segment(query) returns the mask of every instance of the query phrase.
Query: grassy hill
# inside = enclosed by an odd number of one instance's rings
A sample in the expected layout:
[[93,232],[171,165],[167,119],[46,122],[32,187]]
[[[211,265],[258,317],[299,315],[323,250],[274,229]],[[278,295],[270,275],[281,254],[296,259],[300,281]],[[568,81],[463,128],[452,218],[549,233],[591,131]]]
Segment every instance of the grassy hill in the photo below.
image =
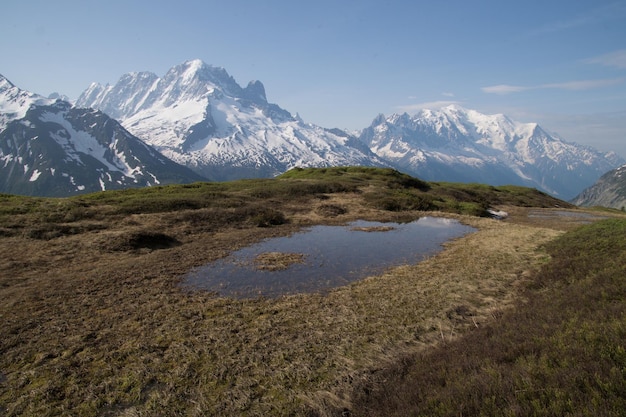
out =
[[[497,187],[478,184],[428,183],[390,169],[362,167],[294,169],[275,179],[260,179],[225,182],[162,186],[102,192],[60,199],[28,197],[0,194],[0,234],[7,236],[28,235],[35,238],[47,239],[69,234],[78,234],[95,229],[114,229],[118,220],[135,215],[154,215],[167,212],[167,221],[193,224],[207,231],[238,225],[251,225],[264,226],[279,225],[294,220],[301,223],[348,213],[348,207],[332,207],[329,196],[357,198],[358,211],[369,210],[369,215],[381,215],[375,211],[402,213],[412,211],[440,211],[450,213],[486,216],[489,206],[508,205],[531,207],[574,207],[569,204],[534,189],[516,186]],[[316,207],[313,214],[305,211],[312,206]]]
[[[0,414],[50,416],[67,414],[80,416],[217,415],[376,415],[375,402],[402,413],[423,410],[458,415],[458,411],[485,410],[485,415],[499,415],[489,399],[510,387],[528,391],[513,398],[538,415],[566,409],[567,400],[583,392],[601,415],[617,409],[623,375],[623,286],[617,275],[624,247],[623,218],[617,213],[603,213],[618,218],[583,227],[577,219],[529,216],[529,212],[579,211],[566,203],[532,189],[471,184],[428,183],[387,169],[351,167],[293,170],[275,179],[179,185],[97,193],[60,200],[0,195],[0,299]],[[180,287],[181,277],[191,269],[223,257],[234,250],[269,237],[284,236],[312,224],[343,224],[355,219],[409,221],[425,215],[446,215],[478,228],[477,232],[448,243],[444,251],[416,265],[405,265],[325,293],[297,294],[274,299],[231,299]],[[434,401],[424,406],[417,400],[395,405],[380,381],[389,381],[392,390],[410,389],[425,362],[431,362],[434,385],[423,388],[442,398],[454,393],[439,409]],[[448,350],[458,356],[462,345],[483,360],[495,349],[506,353],[489,362],[438,368],[438,357]],[[498,329],[508,323],[522,326],[539,350],[507,352],[511,328]],[[555,387],[563,370],[575,367],[577,379],[558,392]],[[491,220],[485,211],[492,206],[512,213],[506,221]],[[587,351],[554,363],[568,348]],[[507,361],[528,366],[504,371],[498,363]],[[504,381],[507,374],[514,378],[489,392],[490,380]],[[439,385],[447,380],[454,391],[444,392]],[[592,274],[599,268],[607,277],[599,281]],[[543,304],[534,316],[524,308]],[[599,366],[589,361],[598,353],[603,361]],[[465,376],[480,384],[463,386]],[[559,402],[552,408],[548,400],[555,395]],[[590,299],[572,298],[578,291]],[[603,338],[600,328],[614,332]],[[574,253],[577,261],[567,266]]]

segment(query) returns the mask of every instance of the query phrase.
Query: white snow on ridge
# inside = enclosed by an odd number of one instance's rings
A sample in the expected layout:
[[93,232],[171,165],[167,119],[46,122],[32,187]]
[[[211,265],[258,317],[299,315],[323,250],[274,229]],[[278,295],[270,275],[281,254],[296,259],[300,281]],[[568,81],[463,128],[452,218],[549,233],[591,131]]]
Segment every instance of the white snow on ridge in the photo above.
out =
[[[112,88],[92,87],[80,96],[81,105],[105,110],[109,106],[122,107],[121,103],[139,103],[137,107],[123,105],[118,119],[126,129],[149,144],[174,161],[198,169],[206,165],[259,167],[267,165],[280,165],[280,169],[298,163],[310,165],[347,164],[371,164],[373,157],[348,145],[346,138],[289,116],[281,109],[266,102],[262,84],[248,84],[262,91],[251,91],[240,87],[224,69],[206,65],[200,60],[192,60],[172,68],[161,78],[154,76],[156,81],[150,86],[137,81],[137,75],[127,74]],[[96,91],[102,93],[95,101]],[[204,137],[198,136],[205,129]]]
[[105,154],[109,149],[98,142],[96,138],[84,131],[78,131],[74,129],[70,122],[63,117],[63,113],[44,112],[40,118],[44,122],[53,122],[61,126],[64,129],[50,134],[51,136],[61,147],[62,146],[69,158],[82,163],[80,153],[90,155],[98,160],[110,170],[122,172],[127,176],[133,176],[133,169],[121,159],[117,158],[118,164],[112,164],[105,158]]
[[184,140],[184,133],[192,126],[202,121],[207,107],[207,100],[200,101],[188,101],[177,103],[168,107],[161,103],[147,109],[142,110],[130,117],[122,121],[122,125],[130,132],[137,137],[143,138],[158,149],[165,147],[176,147],[181,145]]
[[47,105],[52,104],[57,100],[53,99],[48,99],[39,95],[22,90],[12,84],[5,78],[0,75],[0,132],[12,121],[23,118],[30,107],[34,105]]

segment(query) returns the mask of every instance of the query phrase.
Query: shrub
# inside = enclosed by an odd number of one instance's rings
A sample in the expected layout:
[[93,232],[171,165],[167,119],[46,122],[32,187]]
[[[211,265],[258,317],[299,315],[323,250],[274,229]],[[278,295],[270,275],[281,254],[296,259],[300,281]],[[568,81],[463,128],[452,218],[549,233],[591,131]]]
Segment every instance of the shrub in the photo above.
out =
[[389,192],[370,192],[364,196],[367,202],[374,207],[378,209],[397,212],[398,211],[416,210],[425,211],[435,209],[436,207],[429,196],[423,195],[418,195],[402,190],[397,190]]
[[279,225],[286,223],[286,219],[283,213],[277,210],[269,208],[263,208],[259,209],[256,209],[250,217],[251,221],[258,227],[267,227]]

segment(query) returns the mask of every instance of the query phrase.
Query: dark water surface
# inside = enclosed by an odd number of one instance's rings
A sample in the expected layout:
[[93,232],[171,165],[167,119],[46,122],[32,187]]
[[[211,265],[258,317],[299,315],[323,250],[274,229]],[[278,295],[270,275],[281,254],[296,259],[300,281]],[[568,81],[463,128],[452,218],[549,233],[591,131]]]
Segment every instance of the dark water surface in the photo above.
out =
[[[234,252],[227,257],[194,270],[185,277],[182,285],[193,288],[214,291],[223,296],[242,298],[261,296],[270,297],[302,292],[314,292],[341,286],[374,274],[379,274],[389,267],[405,264],[414,264],[441,250],[442,244],[449,240],[476,230],[451,219],[426,217],[406,224],[357,221],[345,226],[315,226],[288,237],[272,238]],[[275,271],[259,270],[254,263],[255,256],[268,252],[297,253],[304,254],[304,263],[293,264],[285,270]],[[355,230],[355,228],[369,228],[370,231]],[[377,227],[391,230],[375,231]]]

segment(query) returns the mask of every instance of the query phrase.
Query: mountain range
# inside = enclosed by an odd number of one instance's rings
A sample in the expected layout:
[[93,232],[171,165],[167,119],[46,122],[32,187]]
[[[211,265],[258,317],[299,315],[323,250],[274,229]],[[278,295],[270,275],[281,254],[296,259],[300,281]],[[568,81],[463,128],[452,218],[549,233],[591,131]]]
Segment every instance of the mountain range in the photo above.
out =
[[243,89],[224,69],[210,66],[198,60],[192,60],[171,68],[162,79],[149,72],[125,74],[114,86],[93,84],[81,94],[76,103],[80,107],[97,108],[117,119],[130,131],[170,158],[192,169],[211,180],[229,180],[248,177],[271,177],[294,167],[312,167],[346,165],[382,165],[386,164],[353,137],[340,130],[331,130],[305,123],[277,105],[268,103],[264,86],[260,81],[252,81]]
[[101,111],[76,107],[65,101],[53,99],[47,99],[19,89],[0,75],[0,192],[41,196],[64,196],[87,192],[174,183],[184,183],[202,180],[202,177],[189,169],[170,160],[127,131],[116,121]]
[[[51,188],[35,185],[49,175],[51,181],[66,178],[69,185],[59,188],[58,194],[161,183],[195,181],[200,179],[219,180],[273,176],[294,167],[313,167],[349,165],[389,166],[425,180],[438,181],[482,182],[495,185],[514,184],[535,187],[562,199],[571,199],[609,170],[626,163],[614,153],[602,153],[591,148],[568,142],[532,123],[519,123],[503,115],[487,115],[457,106],[422,111],[414,115],[400,114],[376,116],[370,126],[356,133],[316,126],[268,101],[263,83],[253,80],[243,88],[222,68],[210,66],[199,60],[192,60],[173,67],[162,78],[148,71],[124,74],[115,85],[91,84],[72,105],[61,99],[45,98],[20,90],[4,78],[0,78],[0,175],[0,191],[42,195],[42,190]],[[32,152],[33,145],[44,136],[55,150]],[[57,165],[71,162],[84,170],[71,176]],[[102,122],[115,127],[117,138],[101,127]],[[122,137],[131,144],[122,149],[116,147]],[[64,171],[68,176],[55,175]]]
[[591,185],[601,175],[625,161],[613,152],[603,153],[591,148],[568,142],[553,134],[549,133],[535,123],[522,123],[514,121],[502,114],[488,115],[453,105],[436,111],[423,110],[412,116],[407,114],[379,115],[370,126],[362,131],[359,139],[380,157],[388,161],[401,171],[417,176],[424,180],[439,181],[477,182],[495,185],[516,184],[537,188],[565,200],[573,198],[585,187]]

